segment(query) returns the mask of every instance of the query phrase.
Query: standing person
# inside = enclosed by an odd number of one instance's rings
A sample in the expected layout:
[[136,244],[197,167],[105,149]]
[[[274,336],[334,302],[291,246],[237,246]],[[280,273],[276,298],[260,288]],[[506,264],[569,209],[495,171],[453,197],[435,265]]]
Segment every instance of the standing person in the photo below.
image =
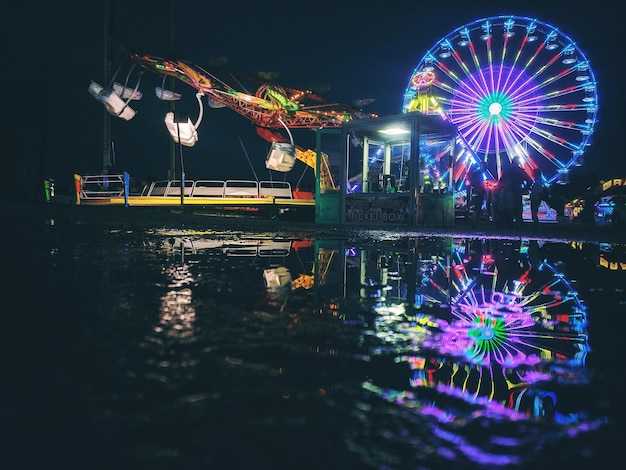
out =
[[625,207],[624,195],[619,195],[613,198],[613,209],[611,217],[611,224],[614,229],[621,225],[622,217]]
[[530,179],[525,171],[522,167],[520,157],[514,156],[512,160],[509,168],[506,173],[512,187],[513,195],[513,202],[514,206],[513,211],[514,222],[515,228],[522,228],[523,220],[523,196],[528,190]]
[[514,191],[511,176],[509,172],[505,172],[501,176],[493,193],[494,199],[494,212],[496,224],[498,228],[512,229],[514,226]]
[[538,215],[538,210],[542,200],[544,200],[546,188],[542,180],[542,174],[539,168],[535,168],[533,171],[533,181],[530,190],[530,204],[532,219],[534,224],[538,224],[539,220]]
[[582,224],[586,227],[595,225],[595,205],[598,199],[597,194],[597,190],[589,188],[587,192],[582,196],[583,202],[583,208],[580,216]]
[[471,197],[469,206],[472,211],[471,218],[471,224],[472,228],[476,228],[478,220],[482,212],[482,208],[485,198],[485,187],[482,168],[482,164],[481,166],[472,170],[468,176],[471,192]]

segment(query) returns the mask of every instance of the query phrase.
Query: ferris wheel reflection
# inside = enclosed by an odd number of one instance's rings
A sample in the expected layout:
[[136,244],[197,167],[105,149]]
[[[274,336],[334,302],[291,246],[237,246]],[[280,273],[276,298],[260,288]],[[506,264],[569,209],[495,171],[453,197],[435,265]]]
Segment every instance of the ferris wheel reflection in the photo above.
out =
[[[456,448],[468,449],[469,443],[460,431],[472,419],[488,416],[497,420],[552,423],[554,435],[575,435],[599,427],[604,420],[589,418],[583,403],[561,403],[558,398],[565,385],[577,387],[589,382],[585,363],[589,349],[586,308],[572,285],[558,268],[548,263],[539,241],[531,240],[450,239],[448,246],[412,246],[405,250],[347,249],[346,266],[360,266],[360,303],[369,307],[375,316],[365,335],[373,339],[372,354],[394,356],[394,362],[407,368],[407,388],[386,384],[383,377],[363,382],[364,389],[416,415],[428,416],[435,432],[445,423],[450,436],[463,440]],[[493,456],[483,448],[473,446],[472,460],[488,463]],[[532,446],[531,437],[516,439],[515,446]],[[499,454],[505,463],[513,463],[505,452]],[[451,405],[450,400],[460,400],[464,405]]]

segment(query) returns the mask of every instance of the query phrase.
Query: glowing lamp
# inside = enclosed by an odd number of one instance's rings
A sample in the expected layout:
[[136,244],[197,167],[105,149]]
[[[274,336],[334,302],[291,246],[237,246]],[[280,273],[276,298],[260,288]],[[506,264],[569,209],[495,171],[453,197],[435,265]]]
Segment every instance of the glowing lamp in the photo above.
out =
[[410,131],[406,129],[395,127],[389,127],[391,128],[381,129],[379,132],[383,134],[392,136],[408,134],[410,133]]

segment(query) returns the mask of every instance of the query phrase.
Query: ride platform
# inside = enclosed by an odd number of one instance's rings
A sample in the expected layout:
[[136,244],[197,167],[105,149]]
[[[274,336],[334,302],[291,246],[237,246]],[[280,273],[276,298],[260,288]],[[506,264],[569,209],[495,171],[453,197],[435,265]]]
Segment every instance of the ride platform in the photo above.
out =
[[[203,208],[221,211],[268,212],[276,214],[299,210],[309,213],[315,208],[315,200],[312,193],[292,190],[290,183],[281,181],[225,180],[185,180],[183,185],[177,180],[156,181],[146,185],[138,192],[132,192],[128,173],[116,175],[105,174],[84,176],[74,175],[76,198],[76,204],[88,206],[164,207],[174,207],[191,206],[197,209]],[[184,191],[180,190],[184,185]]]

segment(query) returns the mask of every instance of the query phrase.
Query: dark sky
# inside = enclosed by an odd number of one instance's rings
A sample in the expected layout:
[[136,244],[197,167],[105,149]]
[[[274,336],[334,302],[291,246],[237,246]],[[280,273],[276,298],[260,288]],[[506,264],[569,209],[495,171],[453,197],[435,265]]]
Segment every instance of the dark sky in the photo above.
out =
[[[599,93],[599,118],[586,160],[591,172],[616,176],[626,175],[626,163],[619,138],[624,134],[624,58],[620,48],[622,14],[612,1],[598,0],[582,8],[570,0],[512,2],[500,1],[474,1],[412,2],[388,0],[381,2],[342,1],[274,2],[176,0],[173,19],[171,0],[157,0],[138,2],[112,0],[112,41],[128,50],[163,57],[176,57],[204,66],[215,57],[227,57],[230,71],[253,76],[259,71],[279,72],[277,83],[297,89],[327,84],[326,98],[349,104],[355,99],[370,98],[376,100],[364,110],[382,115],[400,114],[403,94],[413,69],[425,53],[453,29],[483,17],[502,15],[528,16],[553,25],[574,39],[586,53],[597,78]],[[11,92],[4,103],[21,122],[20,130],[45,121],[46,172],[58,180],[77,172],[98,172],[102,165],[102,107],[87,91],[91,79],[103,84],[104,22],[104,2],[22,2],[5,7],[0,24],[7,64],[1,81]],[[260,179],[269,179],[263,164],[268,147],[248,121],[227,109],[207,109],[199,130],[200,144],[184,150],[187,178],[253,178],[242,141]],[[130,122],[112,118],[111,139],[114,143],[117,168],[142,178],[165,178],[169,166],[171,141],[162,121],[168,106],[154,97],[153,89],[161,83],[155,74],[145,73],[142,78],[143,99],[134,105],[138,115]],[[187,100],[190,110],[195,109],[195,91],[181,83],[177,89]],[[312,143],[313,131],[293,131],[296,142]],[[114,48],[113,69],[123,64],[122,56]],[[293,177],[299,178],[304,169],[301,165]]]

